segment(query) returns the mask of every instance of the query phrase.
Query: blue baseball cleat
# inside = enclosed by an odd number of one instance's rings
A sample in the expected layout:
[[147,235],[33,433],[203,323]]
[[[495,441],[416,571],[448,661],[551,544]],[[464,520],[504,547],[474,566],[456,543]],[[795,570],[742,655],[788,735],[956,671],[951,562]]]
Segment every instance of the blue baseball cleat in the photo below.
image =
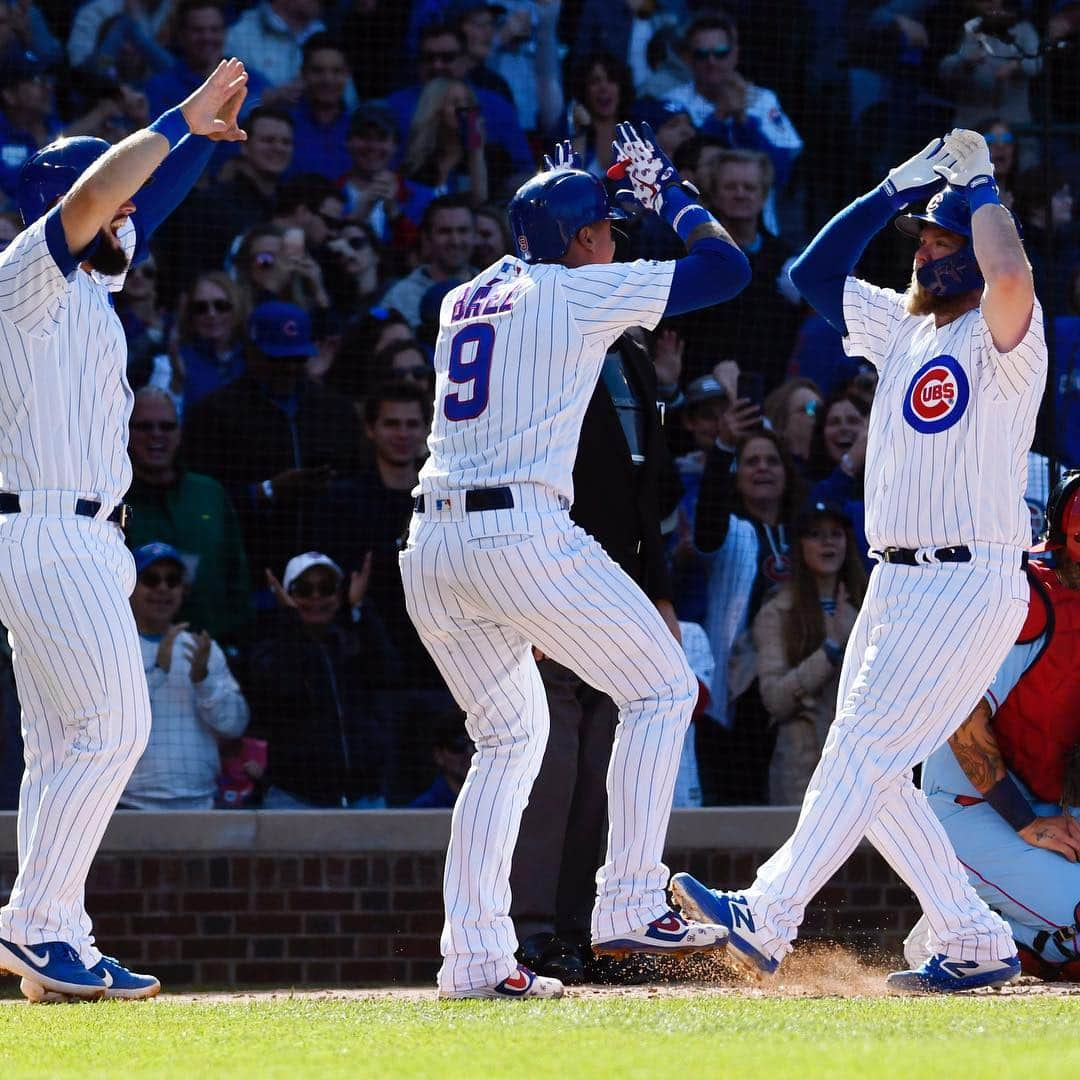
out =
[[700,922],[689,922],[677,912],[670,910],[662,916],[654,920],[642,929],[616,938],[593,943],[592,951],[596,956],[628,957],[634,955],[678,955],[719,950],[724,947],[728,934],[724,926],[710,924],[707,919]]
[[1021,965],[1018,956],[986,962],[964,961],[952,959],[943,954],[937,954],[923,963],[919,968],[891,973],[885,980],[888,990],[900,993],[954,993],[981,988],[999,987],[1015,981],[1021,974]]
[[762,939],[747,901],[742,895],[709,889],[690,874],[680,873],[673,876],[669,886],[673,899],[683,913],[693,919],[720,925],[727,929],[727,957],[735,965],[756,979],[776,973],[780,961],[764,951]]
[[[88,971],[102,979],[106,987],[104,997],[126,1000],[138,1000],[156,996],[161,990],[160,982],[153,976],[135,973],[126,968],[113,957],[102,956],[101,960]],[[70,995],[64,995],[48,990],[31,979],[23,977],[20,984],[20,990],[31,1003],[56,1003],[70,1001]]]
[[19,975],[48,991],[85,1000],[95,1000],[105,995],[106,981],[85,968],[72,946],[64,942],[50,942],[32,945],[24,945],[0,939],[0,970]]

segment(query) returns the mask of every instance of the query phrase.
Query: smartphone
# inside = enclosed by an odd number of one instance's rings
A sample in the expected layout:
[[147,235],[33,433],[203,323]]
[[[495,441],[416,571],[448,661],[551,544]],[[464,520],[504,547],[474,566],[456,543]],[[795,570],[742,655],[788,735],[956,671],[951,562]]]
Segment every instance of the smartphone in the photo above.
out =
[[282,241],[282,251],[284,255],[300,256],[305,253],[305,235],[303,229],[299,227],[290,227],[285,230]]
[[738,399],[745,399],[761,408],[764,400],[764,378],[760,373],[752,372],[740,372],[738,376],[736,395]]

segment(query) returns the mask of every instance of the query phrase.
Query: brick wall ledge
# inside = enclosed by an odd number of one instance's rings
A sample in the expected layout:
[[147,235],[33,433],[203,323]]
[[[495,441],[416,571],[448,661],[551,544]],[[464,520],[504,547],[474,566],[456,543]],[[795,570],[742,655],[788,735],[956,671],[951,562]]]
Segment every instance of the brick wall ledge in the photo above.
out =
[[[437,810],[317,811],[116,812],[101,845],[101,853],[231,852],[302,853],[334,854],[356,852],[445,852],[449,831],[450,811]],[[797,819],[796,807],[721,807],[673,811],[666,846],[678,851],[741,850],[771,851],[788,837]],[[16,854],[15,812],[0,812],[0,855]]]

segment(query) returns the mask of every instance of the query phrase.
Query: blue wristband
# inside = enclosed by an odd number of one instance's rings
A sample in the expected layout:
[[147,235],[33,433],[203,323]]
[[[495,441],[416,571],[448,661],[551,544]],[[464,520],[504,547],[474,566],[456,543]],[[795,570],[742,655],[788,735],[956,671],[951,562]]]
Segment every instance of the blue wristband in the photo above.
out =
[[970,212],[973,216],[977,209],[987,204],[1000,205],[999,189],[993,177],[985,175],[975,177],[967,187],[966,192]]
[[713,215],[696,201],[683,187],[673,184],[664,190],[660,212],[660,216],[673,228],[685,244],[689,245],[689,238],[695,229],[703,224],[716,221]]
[[149,129],[165,137],[169,144],[170,152],[182,138],[190,133],[190,128],[179,107],[174,107],[164,113],[149,125]]
[[1037,815],[1011,776],[1007,774],[984,794],[985,801],[1018,833],[1037,819]]

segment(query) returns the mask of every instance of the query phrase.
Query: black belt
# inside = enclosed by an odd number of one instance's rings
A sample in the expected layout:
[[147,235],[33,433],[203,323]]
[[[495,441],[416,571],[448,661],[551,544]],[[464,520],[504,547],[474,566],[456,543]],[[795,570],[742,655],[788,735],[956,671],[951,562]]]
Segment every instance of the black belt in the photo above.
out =
[[[485,488],[467,490],[464,494],[466,512],[474,512],[511,509],[515,506],[512,489],[505,487]],[[414,512],[425,513],[425,494],[420,494],[414,501]],[[436,503],[445,502],[452,503],[454,499],[460,497],[456,492],[436,499]]]
[[[917,549],[890,547],[881,551],[882,561],[890,563],[912,566],[927,565],[926,560],[920,561],[917,557]],[[972,555],[970,548],[964,544],[936,549],[933,553],[934,561],[944,563],[966,563],[971,561]],[[1028,563],[1028,553],[1024,552],[1021,556],[1020,567],[1025,568]]]
[[[75,515],[87,517],[97,517],[102,505],[98,501],[80,498],[75,502]],[[14,493],[0,493],[0,514],[11,514],[21,512],[21,506],[18,494]],[[125,527],[131,515],[131,508],[120,502],[104,520]]]

